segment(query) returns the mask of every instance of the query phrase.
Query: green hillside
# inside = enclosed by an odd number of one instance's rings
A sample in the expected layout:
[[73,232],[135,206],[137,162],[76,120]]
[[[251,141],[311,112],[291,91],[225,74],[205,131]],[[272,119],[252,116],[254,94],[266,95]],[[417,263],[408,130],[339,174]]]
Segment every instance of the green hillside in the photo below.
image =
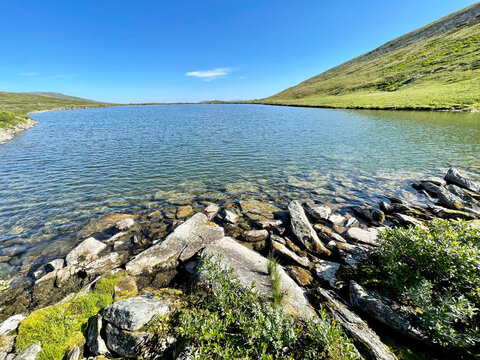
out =
[[97,102],[56,93],[22,93],[0,92],[0,128],[7,128],[15,125],[27,118],[29,112],[59,109],[67,109],[109,106],[110,104]]
[[359,108],[451,109],[480,110],[480,2],[479,2],[428,25],[389,42],[376,49],[270,97],[256,102],[271,104],[309,106]]

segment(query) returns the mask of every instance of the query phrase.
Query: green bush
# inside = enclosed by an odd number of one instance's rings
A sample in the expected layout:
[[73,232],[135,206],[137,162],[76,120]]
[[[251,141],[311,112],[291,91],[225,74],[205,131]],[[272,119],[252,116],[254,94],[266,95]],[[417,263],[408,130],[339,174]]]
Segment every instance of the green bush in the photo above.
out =
[[170,317],[171,321],[169,326],[161,325],[162,330],[167,328],[180,338],[181,348],[187,349],[193,359],[336,359],[360,359],[357,351],[338,325],[328,318],[325,312],[320,312],[320,319],[316,321],[311,320],[306,322],[288,315],[282,308],[273,306],[274,298],[260,296],[252,285],[246,288],[240,284],[232,269],[222,267],[218,258],[202,258],[201,271],[205,278],[203,290],[197,289],[190,305]]
[[405,229],[387,229],[382,234],[382,246],[377,252],[380,280],[386,291],[392,296],[404,302],[409,302],[417,308],[419,324],[438,342],[444,346],[468,349],[480,344],[480,318],[479,314],[480,300],[480,230],[468,227],[465,222],[453,222],[437,220],[431,223],[428,229],[420,227]]

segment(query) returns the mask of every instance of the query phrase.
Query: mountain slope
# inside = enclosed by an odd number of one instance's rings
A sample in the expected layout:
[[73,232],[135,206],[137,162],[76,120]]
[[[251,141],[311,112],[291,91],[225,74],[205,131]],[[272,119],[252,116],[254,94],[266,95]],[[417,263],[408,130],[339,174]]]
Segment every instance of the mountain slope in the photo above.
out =
[[55,98],[60,99],[85,101],[92,102],[97,102],[92,100],[76,97],[67,95],[55,92],[29,92],[25,94],[29,94],[38,95],[42,96]]
[[268,98],[257,101],[261,103],[289,105],[360,108],[401,108],[424,109],[459,109],[480,110],[480,2],[479,2],[389,42],[372,51],[347,62]]

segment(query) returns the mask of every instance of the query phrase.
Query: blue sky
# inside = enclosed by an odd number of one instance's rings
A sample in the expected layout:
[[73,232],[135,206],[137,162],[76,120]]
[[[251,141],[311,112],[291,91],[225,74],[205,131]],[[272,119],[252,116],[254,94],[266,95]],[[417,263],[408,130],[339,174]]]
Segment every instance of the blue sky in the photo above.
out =
[[394,38],[475,2],[471,0],[406,0],[402,1],[364,0],[311,1],[307,0],[278,1],[244,0],[203,1],[81,0],[43,1],[1,0],[0,8],[0,91],[52,91],[104,101],[125,102],[228,100],[262,98],[273,94],[374,48]]

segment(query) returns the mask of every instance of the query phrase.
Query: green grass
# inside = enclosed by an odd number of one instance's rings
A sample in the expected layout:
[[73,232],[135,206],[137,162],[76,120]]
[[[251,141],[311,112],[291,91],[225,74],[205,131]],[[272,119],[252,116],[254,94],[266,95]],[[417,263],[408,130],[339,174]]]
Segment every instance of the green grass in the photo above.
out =
[[[428,26],[397,39],[369,53],[359,57],[268,98],[255,102],[268,104],[349,108],[398,109],[443,109],[480,110],[480,25],[477,21],[446,32],[437,32],[434,36],[423,32]],[[447,20],[457,15],[453,13]],[[410,40],[415,35],[415,41]]]
[[28,112],[58,109],[60,108],[65,109],[96,107],[110,106],[110,104],[81,99],[58,94],[56,98],[54,93],[48,93],[49,95],[42,95],[23,93],[0,92],[0,128],[8,128],[13,126],[28,118]]
[[120,278],[119,274],[114,276],[100,279],[95,285],[94,290],[84,294],[78,294],[61,303],[34,311],[21,323],[16,340],[16,350],[18,354],[36,342],[40,342],[42,346],[42,350],[37,360],[61,360],[66,352],[70,351],[74,348],[85,343],[85,337],[86,327],[89,319],[101,310],[113,302],[113,297],[114,287],[116,283]]

